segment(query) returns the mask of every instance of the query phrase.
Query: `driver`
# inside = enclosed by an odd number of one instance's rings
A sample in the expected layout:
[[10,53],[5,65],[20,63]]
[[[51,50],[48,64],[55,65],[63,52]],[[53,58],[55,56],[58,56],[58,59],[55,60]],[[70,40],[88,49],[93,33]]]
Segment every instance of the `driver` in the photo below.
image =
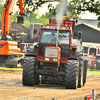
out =
[[52,32],[51,35],[51,39],[50,43],[55,43],[56,41],[55,33]]

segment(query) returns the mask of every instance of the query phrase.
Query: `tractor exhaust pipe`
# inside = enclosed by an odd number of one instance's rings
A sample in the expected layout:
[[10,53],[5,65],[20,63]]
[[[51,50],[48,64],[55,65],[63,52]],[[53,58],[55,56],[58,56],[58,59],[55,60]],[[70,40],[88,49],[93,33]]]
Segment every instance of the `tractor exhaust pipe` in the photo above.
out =
[[58,47],[58,43],[59,35],[59,29],[57,29],[57,36],[56,43],[56,47]]

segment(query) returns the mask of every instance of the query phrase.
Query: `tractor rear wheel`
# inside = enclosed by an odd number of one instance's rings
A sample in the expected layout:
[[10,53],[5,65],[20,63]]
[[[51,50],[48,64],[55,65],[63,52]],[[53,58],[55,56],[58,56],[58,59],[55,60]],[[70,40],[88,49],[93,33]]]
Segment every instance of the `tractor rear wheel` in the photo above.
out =
[[35,84],[35,79],[34,75],[36,62],[36,58],[34,57],[27,57],[29,56],[25,57],[23,65],[23,74],[22,78],[23,80],[22,81],[24,86],[34,86]]
[[78,86],[80,89],[82,85],[83,87],[83,75],[84,65],[82,52],[74,52],[73,55],[74,58],[78,58],[79,62],[79,77],[78,82]]
[[79,71],[78,73],[79,70],[78,65],[78,61],[76,60],[68,60],[66,64],[65,65],[65,85],[66,89],[76,89],[78,86],[78,75]]

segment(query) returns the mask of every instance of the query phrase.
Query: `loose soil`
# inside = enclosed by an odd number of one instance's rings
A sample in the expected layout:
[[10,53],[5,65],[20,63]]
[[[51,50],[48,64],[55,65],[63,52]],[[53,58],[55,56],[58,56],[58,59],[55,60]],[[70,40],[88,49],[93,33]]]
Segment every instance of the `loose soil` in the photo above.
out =
[[33,87],[27,87],[22,85],[22,71],[16,71],[4,70],[0,70],[0,100],[86,100],[83,98],[90,94],[92,89],[96,90],[96,97],[100,100],[100,75],[96,75],[88,74],[87,76],[87,80],[86,84],[82,88],[72,89],[65,89],[65,87],[61,85],[56,85],[44,84],[36,85]]

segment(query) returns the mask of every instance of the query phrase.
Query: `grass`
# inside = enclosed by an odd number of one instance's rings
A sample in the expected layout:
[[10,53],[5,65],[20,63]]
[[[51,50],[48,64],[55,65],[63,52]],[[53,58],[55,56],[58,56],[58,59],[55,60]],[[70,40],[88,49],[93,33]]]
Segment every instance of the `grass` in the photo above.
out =
[[[23,70],[23,68],[12,68],[0,67],[0,69],[5,70]],[[87,73],[88,74],[100,74],[100,71],[92,71],[88,70]]]
[[12,68],[0,67],[0,69],[5,70],[23,70],[23,68]]
[[92,71],[88,70],[87,73],[88,74],[100,74],[100,71]]

